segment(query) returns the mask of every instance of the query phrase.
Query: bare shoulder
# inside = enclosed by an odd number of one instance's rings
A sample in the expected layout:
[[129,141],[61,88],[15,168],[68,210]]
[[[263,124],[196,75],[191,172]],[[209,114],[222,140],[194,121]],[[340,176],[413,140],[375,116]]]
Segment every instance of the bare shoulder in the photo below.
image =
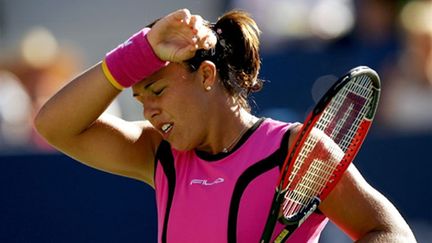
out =
[[296,122],[292,124],[291,125],[289,128],[290,133],[289,142],[290,147],[294,142],[301,129],[303,125],[302,123]]

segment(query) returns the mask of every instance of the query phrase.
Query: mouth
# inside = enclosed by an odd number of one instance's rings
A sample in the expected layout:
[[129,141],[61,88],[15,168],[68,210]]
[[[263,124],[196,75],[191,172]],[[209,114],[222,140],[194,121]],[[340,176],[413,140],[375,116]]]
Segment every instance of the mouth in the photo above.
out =
[[163,134],[167,134],[172,130],[173,126],[173,124],[171,123],[166,123],[161,126],[161,130]]

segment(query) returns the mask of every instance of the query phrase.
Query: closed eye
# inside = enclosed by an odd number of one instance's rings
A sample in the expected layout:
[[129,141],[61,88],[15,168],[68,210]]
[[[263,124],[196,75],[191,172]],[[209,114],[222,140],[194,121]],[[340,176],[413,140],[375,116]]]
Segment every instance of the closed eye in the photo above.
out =
[[163,89],[154,90],[150,91],[153,92],[151,93],[157,96],[160,96],[163,92],[165,88],[161,88]]

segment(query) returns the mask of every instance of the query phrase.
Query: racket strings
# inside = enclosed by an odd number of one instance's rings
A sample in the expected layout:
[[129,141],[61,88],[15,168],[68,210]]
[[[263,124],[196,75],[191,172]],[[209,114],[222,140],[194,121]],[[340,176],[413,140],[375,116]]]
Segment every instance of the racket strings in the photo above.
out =
[[[329,127],[334,126],[334,129],[329,133],[326,134],[335,141],[344,152],[346,152],[363,118],[368,111],[368,104],[371,100],[373,91],[370,87],[372,86],[372,80],[367,76],[359,76],[345,86],[333,99],[323,113],[322,117],[314,127],[322,131],[326,131]],[[350,128],[343,132],[343,127],[347,122],[347,118],[354,118]],[[346,103],[350,105],[345,109],[342,117],[335,117],[343,108]],[[339,142],[337,136],[342,137]],[[337,124],[332,124],[335,120]]]
[[293,190],[288,191],[286,196],[290,200],[286,200],[283,206],[284,210],[284,215],[287,217],[291,216],[305,208],[311,201],[316,193],[320,191],[325,185],[331,175],[334,168],[330,167],[318,169],[319,166],[326,164],[320,161],[315,161],[318,165],[312,165],[313,169],[309,172],[306,175],[302,180],[302,182]]
[[[315,125],[312,130],[318,131],[326,134],[335,143],[328,143],[328,139],[320,139],[326,136],[308,136],[295,162],[292,172],[289,176],[289,181],[285,197],[285,201],[282,208],[284,217],[288,218],[302,211],[311,203],[315,196],[319,195],[324,189],[327,183],[332,181],[332,177],[339,164],[347,151],[365,115],[368,111],[368,105],[371,101],[373,93],[371,88],[372,84],[372,80],[367,76],[360,76],[355,78],[342,89],[330,102]],[[323,146],[319,144],[323,144],[329,156],[330,160],[320,159],[314,159],[310,162],[308,158],[320,158],[321,149],[316,150],[317,146]],[[325,146],[325,145],[333,144],[333,146]],[[349,123],[349,127],[345,126]]]
[[[283,206],[283,213],[285,217],[289,217],[306,208],[320,191],[322,191],[327,182],[329,181],[337,165],[337,161],[333,161],[330,163],[327,161],[316,159],[312,161],[310,166],[307,171],[302,177],[300,183],[297,184],[293,190],[288,190],[285,196],[286,199]],[[339,152],[341,151],[336,152],[332,147],[329,151],[332,157],[340,159],[344,156]],[[303,150],[301,156],[303,160],[306,159],[307,151]],[[306,143],[309,143],[309,147],[315,147],[310,144],[324,141],[306,141]],[[315,156],[320,156],[317,154],[313,155],[314,151],[312,151],[308,156],[314,157]],[[295,166],[300,167],[299,164]],[[312,140],[317,140],[315,139],[309,139]],[[298,170],[300,168],[295,168]]]

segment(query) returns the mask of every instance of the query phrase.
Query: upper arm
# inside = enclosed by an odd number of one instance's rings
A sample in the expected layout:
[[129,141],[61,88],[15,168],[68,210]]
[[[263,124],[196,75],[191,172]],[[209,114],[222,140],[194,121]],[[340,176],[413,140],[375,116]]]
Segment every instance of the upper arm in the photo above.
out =
[[[380,242],[373,240],[380,239],[389,242],[415,242],[415,239],[408,225],[393,204],[385,197],[370,185],[362,176],[355,166],[352,163],[345,172],[341,179],[328,196],[320,205],[320,210],[335,224],[354,240],[362,240],[365,242]],[[303,125],[297,123],[291,130],[290,147],[294,142],[295,138]],[[337,153],[334,150],[331,156],[343,156],[342,150]],[[316,135],[322,138],[322,133],[312,131],[312,135]],[[328,140],[324,142],[326,146],[332,146],[332,141]]]
[[34,124],[38,132],[51,144],[61,151],[67,154],[75,159],[95,168],[112,173],[134,178],[153,184],[154,166],[154,161],[156,150],[162,138],[149,122],[128,122],[116,117],[104,114],[105,110],[120,92],[108,81],[103,72],[100,62],[71,81],[46,102],[35,117]]
[[367,239],[375,234],[381,234],[381,237],[385,236],[394,239],[398,239],[397,242],[412,242],[408,239],[413,239],[413,236],[407,224],[393,204],[380,193],[367,183],[352,163],[336,186],[326,199],[321,204],[320,209],[326,216],[354,240]]
[[61,144],[56,144],[57,148],[75,159],[87,165],[107,172],[141,180],[152,186],[153,186],[154,162],[156,150],[161,140],[160,136],[148,121],[134,122],[128,122],[110,115],[103,115],[80,134],[69,139]]

